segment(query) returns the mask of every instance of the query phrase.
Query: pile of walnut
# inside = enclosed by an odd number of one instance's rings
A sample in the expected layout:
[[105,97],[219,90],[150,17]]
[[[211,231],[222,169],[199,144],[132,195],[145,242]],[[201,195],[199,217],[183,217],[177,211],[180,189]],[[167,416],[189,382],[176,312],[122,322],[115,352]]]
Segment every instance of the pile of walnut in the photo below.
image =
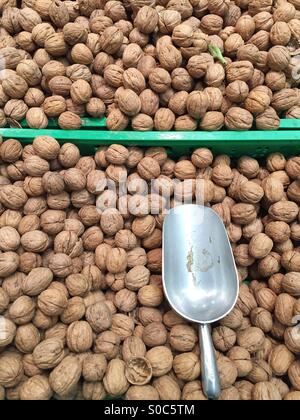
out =
[[[278,153],[270,154],[264,167],[251,157],[241,157],[235,165],[226,154],[216,157],[206,148],[197,149],[190,157],[183,156],[176,162],[167,157],[166,151],[161,147],[143,149],[113,145],[99,149],[94,156],[81,157],[77,147],[69,142],[61,146],[53,137],[37,137],[32,144],[24,147],[16,140],[6,140],[0,147],[0,204],[0,399],[103,399],[108,395],[132,399],[206,399],[202,391],[197,327],[188,324],[169,307],[163,296],[161,273],[162,255],[161,248],[164,207],[168,197],[161,195],[165,185],[170,186],[172,206],[178,202],[187,181],[202,185],[203,203],[211,206],[223,219],[233,248],[241,283],[239,298],[235,310],[213,329],[213,339],[217,354],[222,390],[221,399],[262,400],[300,400],[300,332],[292,323],[300,317],[300,219],[300,157],[286,158]],[[116,182],[121,174],[128,177],[128,194],[118,200],[117,193],[106,188],[110,181]],[[156,215],[147,214],[148,202],[156,203]],[[152,179],[154,191],[147,196],[147,187]],[[241,284],[245,279],[252,279],[251,285]]]
[[46,128],[49,118],[57,117],[59,126],[64,129],[79,129],[82,123],[81,117],[86,115],[97,118],[107,115],[107,127],[111,130],[123,130],[130,125],[137,131],[161,130],[219,130],[223,127],[232,130],[247,130],[254,126],[262,130],[278,129],[279,117],[300,118],[299,64],[297,55],[300,47],[300,0],[127,0],[123,1],[89,0],[66,1],[54,0],[0,0],[0,58],[2,70],[0,74],[0,128],[9,125],[15,126],[25,117],[30,128]]

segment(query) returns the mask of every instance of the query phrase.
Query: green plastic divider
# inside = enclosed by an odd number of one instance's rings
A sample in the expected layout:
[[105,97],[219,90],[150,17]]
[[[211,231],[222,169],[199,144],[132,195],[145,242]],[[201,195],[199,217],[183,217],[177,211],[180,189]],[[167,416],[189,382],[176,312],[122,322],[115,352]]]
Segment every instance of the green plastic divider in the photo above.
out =
[[[82,123],[82,128],[80,129],[91,128],[106,128],[106,118],[102,118],[100,119],[83,117],[82,119],[81,117]],[[48,127],[45,129],[59,129],[58,122],[57,124],[57,119],[51,118],[48,121]],[[22,128],[29,128],[26,119],[25,119],[20,122]]]
[[38,130],[25,128],[0,128],[0,135],[4,138],[15,138],[20,140],[24,143],[31,143],[35,137],[43,135],[53,136],[62,143],[71,142],[79,146],[82,154],[93,154],[99,146],[115,143],[120,143],[128,146],[133,145],[144,147],[151,146],[163,146],[167,148],[171,155],[178,156],[188,154],[194,149],[202,146],[210,148],[215,154],[225,153],[233,157],[237,157],[245,154],[257,157],[262,157],[271,152],[281,152],[287,155],[300,154],[300,120],[290,119],[282,120],[280,129],[276,131],[261,131],[257,130],[245,131],[231,131],[207,132],[203,131],[175,132],[160,132],[156,131],[146,132],[139,132],[127,130],[119,132],[105,130],[105,119],[98,120],[86,118],[83,130],[65,130],[57,129],[54,120],[52,128]]
[[[80,129],[97,128],[102,128],[106,129],[106,118],[104,117],[100,119],[84,117],[80,119],[82,119],[82,128]],[[280,123],[280,128],[289,129],[295,129],[299,128],[300,130],[300,120],[296,119],[282,119]],[[57,119],[51,118],[48,121],[48,125],[47,129],[59,129],[58,122],[57,124]],[[20,122],[22,128],[29,128],[26,119],[25,119]]]

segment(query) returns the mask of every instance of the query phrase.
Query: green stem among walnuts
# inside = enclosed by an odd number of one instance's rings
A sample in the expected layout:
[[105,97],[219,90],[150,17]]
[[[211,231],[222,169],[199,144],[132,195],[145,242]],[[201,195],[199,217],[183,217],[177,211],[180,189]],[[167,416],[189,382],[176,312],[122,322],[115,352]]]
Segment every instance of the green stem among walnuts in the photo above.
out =
[[226,65],[226,61],[223,56],[221,51],[220,48],[213,44],[209,44],[208,48],[210,53],[213,57],[221,62],[221,64]]

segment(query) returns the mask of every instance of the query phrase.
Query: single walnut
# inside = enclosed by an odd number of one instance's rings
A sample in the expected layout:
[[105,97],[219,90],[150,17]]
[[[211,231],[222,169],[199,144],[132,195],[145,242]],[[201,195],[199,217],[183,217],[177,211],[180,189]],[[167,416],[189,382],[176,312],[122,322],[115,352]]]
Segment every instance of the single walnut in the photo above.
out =
[[281,293],[277,298],[274,312],[278,321],[282,324],[287,326],[291,326],[293,322],[292,320],[293,316],[293,308],[295,303],[295,299],[291,296],[286,293]]
[[148,398],[146,399],[150,401],[153,400],[159,400],[159,395],[156,389],[153,387],[149,385],[146,385],[142,386],[131,386],[128,390],[125,397],[126,400],[144,400],[144,398]]
[[67,130],[72,130],[79,129],[81,126],[82,122],[80,116],[79,116],[72,112],[68,111],[61,113],[58,119],[58,123],[60,127],[61,128]]
[[250,112],[244,109],[237,107],[233,107],[229,109],[230,110],[226,113],[225,120],[225,124],[228,129],[235,130],[247,130],[251,128],[253,123],[253,117],[250,113]]
[[160,108],[156,113],[154,119],[154,125],[156,130],[161,131],[171,131],[174,125],[175,121],[176,118],[174,114],[170,109],[166,108]]
[[24,279],[22,283],[22,289],[24,293],[30,296],[37,296],[43,291],[47,289],[51,283],[53,279],[53,275],[50,269],[41,267],[33,268],[29,273]]
[[247,97],[245,101],[245,108],[249,111],[254,114],[259,114],[264,112],[269,107],[271,100],[268,94],[261,91],[253,90],[252,90]]
[[51,369],[58,365],[63,359],[65,355],[63,342],[59,339],[55,338],[51,338],[43,341],[37,345],[33,352],[33,360],[37,367],[41,369]]
[[256,383],[254,387],[252,393],[253,400],[260,400],[264,401],[275,400],[282,400],[281,396],[278,390],[275,385],[270,382],[268,382],[262,381],[264,382]]
[[207,96],[204,92],[198,91],[192,91],[194,92],[190,93],[186,103],[187,109],[188,114],[192,117],[198,119],[196,118],[200,118],[206,113],[209,103],[208,105],[208,100]]
[[0,357],[0,383],[3,387],[8,388],[14,387],[19,384],[22,379],[24,372],[22,363],[22,359],[20,355],[14,352],[3,352]]
[[146,353],[146,359],[148,359],[152,367],[152,372],[154,377],[159,377],[164,375],[168,373],[172,368],[173,361],[173,357],[171,352],[168,347],[163,346],[159,346],[151,349]]
[[76,321],[68,327],[67,334],[67,344],[69,348],[72,352],[78,353],[82,353],[88,351],[92,347],[93,341],[93,334],[92,329],[88,322],[84,321]]
[[51,373],[49,378],[49,382],[51,386],[55,393],[62,397],[67,396],[72,392],[78,383],[82,372],[82,368],[81,363],[78,357],[72,355],[66,357]]
[[126,338],[123,343],[122,352],[123,361],[128,362],[133,358],[133,359],[138,358],[142,358],[145,356],[146,352],[146,347],[144,343],[140,338],[133,336]]
[[41,293],[38,298],[38,306],[41,311],[46,315],[51,316],[61,315],[67,306],[67,299],[65,295],[60,291],[56,289],[51,289],[49,288]]
[[250,327],[246,329],[238,332],[237,337],[237,341],[239,346],[244,348],[250,352],[251,354],[261,349],[262,346],[265,338],[263,332],[258,328],[254,327]]
[[198,400],[203,401],[207,400],[202,390],[202,385],[200,381],[190,381],[192,382],[187,382],[184,386],[182,392],[182,399],[187,401],[190,400]]
[[256,308],[251,311],[250,317],[252,325],[261,329],[262,329],[263,332],[267,333],[271,331],[273,326],[273,321],[271,313],[266,310],[262,308]]
[[129,384],[126,378],[125,373],[126,365],[122,360],[114,359],[109,362],[103,382],[106,390],[110,395],[118,396],[122,395],[128,390]]
[[170,334],[170,343],[173,348],[178,351],[191,351],[194,347],[197,340],[197,337],[195,332],[193,328],[188,326],[182,325],[176,325],[171,329]]
[[83,318],[84,314],[85,316],[86,308],[83,299],[80,297],[75,297],[68,300],[68,303],[66,308],[60,317],[63,323],[68,325]]
[[128,316],[119,313],[112,316],[112,325],[111,330],[117,334],[118,334],[121,340],[124,341],[126,338],[131,336],[134,329],[134,324],[132,319]]
[[231,208],[231,215],[233,222],[238,224],[245,225],[251,223],[256,217],[256,210],[254,204],[238,203],[238,204],[234,204]]
[[178,383],[175,378],[172,377],[168,375],[165,375],[161,377],[154,380],[153,384],[155,388],[159,394],[160,399],[165,400],[179,400],[181,396],[181,390]]
[[272,350],[269,356],[269,363],[273,371],[276,376],[283,376],[287,373],[289,368],[294,361],[295,357],[292,352],[291,353],[285,345],[279,345]]
[[198,378],[200,374],[200,364],[198,356],[196,354],[189,352],[190,353],[185,353],[175,356],[173,363],[173,368],[177,378],[186,381],[192,381]]
[[163,299],[163,294],[161,288],[158,286],[150,284],[151,285],[146,285],[140,288],[138,294],[138,299],[141,304],[145,306],[152,307],[156,307],[160,305]]
[[109,360],[114,359],[117,355],[119,351],[120,339],[120,338],[117,334],[117,333],[110,331],[106,331],[102,333],[96,338],[94,348],[94,352],[97,353],[104,354],[108,361]]
[[149,75],[149,84],[151,88],[154,92],[161,93],[163,93],[167,91],[171,84],[171,77],[167,70],[160,68],[154,68]]
[[104,355],[100,354],[88,354],[84,359],[82,369],[82,374],[85,380],[91,382],[97,382],[102,380],[104,376],[105,372],[107,368],[107,362]]
[[[0,344],[0,348],[3,348],[7,346],[12,343],[15,337],[17,329],[15,323],[6,318],[1,318],[3,321],[3,325],[1,325],[1,333]],[[8,305],[9,301],[8,303],[7,301],[7,307]],[[8,302],[8,298],[7,296],[7,300]]]
[[99,302],[88,307],[86,313],[86,318],[93,329],[96,333],[99,333],[108,329],[112,324],[112,316],[111,312],[105,302]]
[[217,365],[220,377],[221,389],[226,389],[232,386],[236,380],[236,379],[238,375],[238,370],[236,366],[233,361],[232,361],[227,357],[220,355],[218,359],[217,360]]
[[235,345],[236,339],[236,333],[231,329],[225,326],[221,326],[223,327],[218,327],[213,330],[213,334],[212,335],[214,344],[216,349],[220,351],[225,352],[229,350]]
[[166,343],[167,337],[167,333],[166,329],[162,323],[160,322],[153,322],[148,324],[145,328],[143,332],[143,337],[142,337],[145,344],[149,347],[153,347],[163,345]]
[[49,384],[48,378],[44,376],[40,375],[35,375],[27,380],[21,385],[20,390],[20,400],[26,401],[27,400],[50,400],[53,394]]
[[250,242],[249,245],[249,253],[255,258],[263,258],[267,256],[271,251],[273,247],[273,242],[266,234],[262,233],[258,233],[252,237]]

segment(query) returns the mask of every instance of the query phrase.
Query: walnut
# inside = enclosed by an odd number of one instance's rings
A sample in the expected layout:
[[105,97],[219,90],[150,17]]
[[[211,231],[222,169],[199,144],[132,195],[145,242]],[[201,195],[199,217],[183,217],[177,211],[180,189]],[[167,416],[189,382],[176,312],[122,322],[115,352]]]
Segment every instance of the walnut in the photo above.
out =
[[245,225],[246,225],[252,222],[256,217],[256,210],[253,204],[239,203],[238,204],[234,204],[231,208],[231,215],[233,222],[238,224]]
[[[125,51],[124,49],[122,60],[123,58],[123,63],[127,68],[136,67],[137,67],[140,60],[143,56],[144,55],[143,51],[139,45],[133,39],[133,42],[125,47]],[[133,30],[128,38],[132,38],[131,36],[134,31],[135,30]],[[141,32],[140,35],[142,36]]]
[[146,352],[146,347],[144,343],[140,338],[133,336],[126,338],[123,343],[122,352],[123,361],[128,362],[133,358],[133,359],[138,358],[142,358],[145,356]]
[[200,374],[200,364],[198,356],[196,354],[189,352],[190,353],[185,353],[175,356],[173,363],[173,368],[175,373],[178,378],[187,381],[192,381],[198,378]]
[[37,367],[41,369],[51,369],[58,365],[63,359],[65,355],[63,342],[59,339],[55,338],[47,339],[36,346],[33,352],[33,360]]
[[293,307],[295,303],[295,299],[291,296],[286,293],[281,293],[277,298],[274,312],[278,321],[282,324],[287,326],[291,326],[292,324],[293,312]]
[[152,368],[149,361],[143,357],[134,357],[128,360],[126,364],[125,375],[129,383],[136,385],[145,385],[150,382],[152,375]]
[[249,253],[255,258],[263,258],[267,256],[271,251],[273,247],[273,242],[268,236],[263,233],[258,233],[252,237],[250,242],[249,245]]
[[192,382],[187,382],[184,386],[182,392],[182,399],[187,401],[190,400],[200,400],[204,401],[207,400],[202,390],[202,385],[200,381],[190,381]]
[[159,306],[162,301],[163,297],[162,291],[160,287],[153,285],[149,284],[151,285],[146,285],[140,288],[139,289],[138,295],[138,299],[141,304],[145,306],[151,307],[155,307]]
[[152,373],[154,377],[160,377],[168,373],[172,368],[173,361],[173,357],[171,352],[168,347],[163,346],[159,346],[151,349],[146,353],[146,359],[148,359],[152,367]]
[[228,129],[235,130],[246,130],[251,128],[253,123],[253,118],[252,114],[248,111],[242,108],[236,107],[231,107],[227,113],[226,112],[225,120],[225,124]]
[[296,360],[296,361],[292,363],[288,370],[288,376],[291,383],[293,387],[297,390],[299,390],[300,386],[299,379],[299,373],[300,365],[298,360]]
[[273,326],[273,321],[271,313],[266,310],[267,309],[260,308],[256,308],[251,311],[250,318],[253,326],[260,328],[263,332],[267,333],[271,331]]
[[237,335],[237,341],[239,346],[244,348],[250,352],[251,354],[261,349],[263,342],[265,338],[263,332],[258,328],[254,327],[250,327],[246,329],[238,332]]
[[24,279],[22,283],[22,289],[24,293],[30,296],[37,296],[43,291],[47,289],[51,283],[53,279],[53,275],[50,269],[41,267],[37,267],[32,269]]
[[109,360],[113,359],[117,356],[119,349],[120,342],[120,338],[117,334],[117,333],[110,331],[105,331],[99,335],[95,341],[94,351],[97,353],[104,354],[107,359]]
[[165,375],[161,377],[154,380],[153,384],[155,388],[159,394],[160,399],[165,400],[180,400],[181,394],[181,390],[179,386],[177,381],[172,377],[168,375]]
[[49,377],[49,382],[51,386],[55,393],[62,397],[70,395],[70,394],[78,384],[82,371],[82,367],[79,358],[76,356],[71,355],[66,357],[51,373]]
[[128,390],[125,397],[126,400],[144,400],[146,397],[148,401],[155,400],[159,400],[159,395],[157,391],[153,386],[147,385],[142,386],[138,385],[140,386],[131,386]]
[[114,359],[109,362],[103,382],[106,390],[110,395],[118,396],[122,395],[128,390],[129,384],[126,378],[125,373],[125,364],[122,360]]
[[170,109],[166,108],[160,108],[156,113],[154,119],[154,125],[156,130],[161,131],[169,131],[173,128],[175,121],[176,118],[174,114]]
[[93,334],[92,329],[88,322],[84,321],[75,321],[68,327],[67,334],[67,344],[69,348],[72,352],[78,353],[82,353],[88,351],[92,347],[93,341]]
[[[1,325],[1,329],[0,348],[3,348],[7,346],[12,343],[16,335],[17,328],[16,327],[15,323],[14,323],[10,320],[6,318],[1,318],[3,322],[3,325]],[[8,300],[8,295],[7,297],[7,307],[9,303]]]
[[273,371],[276,376],[283,376],[287,374],[289,368],[294,361],[295,360],[295,356],[288,349],[285,345],[279,345],[272,350],[269,356],[269,363]]
[[244,377],[245,377],[251,372],[252,368],[252,363],[250,353],[245,349],[241,347],[232,347],[234,348],[230,349],[227,355],[234,363],[236,366],[238,370],[238,376],[243,378]]
[[41,311],[46,315],[51,316],[61,315],[67,306],[67,299],[65,295],[60,291],[56,289],[52,289],[48,288],[39,295],[38,300],[38,306]]
[[209,104],[208,103],[208,99],[205,93],[200,91],[192,91],[194,92],[190,93],[186,103],[187,109],[188,114],[192,117],[198,119],[196,118],[201,118],[206,112]]
[[18,353],[12,352],[5,352],[0,354],[0,383],[3,387],[8,388],[14,387],[19,384],[22,379],[24,372],[23,370],[22,359]]
[[107,367],[107,362],[105,356],[102,354],[90,354],[83,360],[82,374],[85,380],[91,382],[97,382],[102,380],[106,371]]
[[176,325],[171,329],[170,334],[170,338],[169,338],[171,346],[176,350],[179,351],[184,351],[182,352],[190,351],[194,348],[195,344],[196,344],[197,338],[196,334],[193,328],[188,326],[182,325]]
[[254,69],[252,63],[248,61],[238,61],[227,65],[226,70],[226,74],[228,82],[233,82],[236,80],[240,80],[246,82],[250,80],[252,78]]
[[236,333],[232,330],[229,328],[225,326],[221,326],[214,329],[212,335],[214,344],[216,349],[220,351],[225,352],[229,350],[235,345],[236,339]]
[[281,396],[275,385],[270,382],[262,381],[262,382],[255,384],[252,393],[253,400],[282,400]]
[[271,205],[269,209],[269,213],[275,220],[282,221],[288,223],[292,223],[290,222],[294,221],[297,216],[298,212],[298,208],[297,204],[291,201],[280,201]]
[[232,386],[234,383],[238,375],[238,370],[235,364],[229,358],[224,356],[220,356],[217,360],[217,365],[220,377],[221,389],[226,389]]
[[149,84],[151,88],[154,92],[161,93],[163,93],[167,91],[171,84],[171,77],[167,70],[166,70],[162,68],[154,68],[149,75]]
[[81,126],[82,122],[80,116],[79,116],[72,112],[68,111],[61,113],[58,119],[58,123],[60,127],[61,128],[67,130],[72,130],[79,129]]
[[27,380],[21,385],[20,392],[20,400],[26,401],[31,400],[50,400],[53,394],[49,384],[48,378],[44,376],[40,375],[35,375]]

